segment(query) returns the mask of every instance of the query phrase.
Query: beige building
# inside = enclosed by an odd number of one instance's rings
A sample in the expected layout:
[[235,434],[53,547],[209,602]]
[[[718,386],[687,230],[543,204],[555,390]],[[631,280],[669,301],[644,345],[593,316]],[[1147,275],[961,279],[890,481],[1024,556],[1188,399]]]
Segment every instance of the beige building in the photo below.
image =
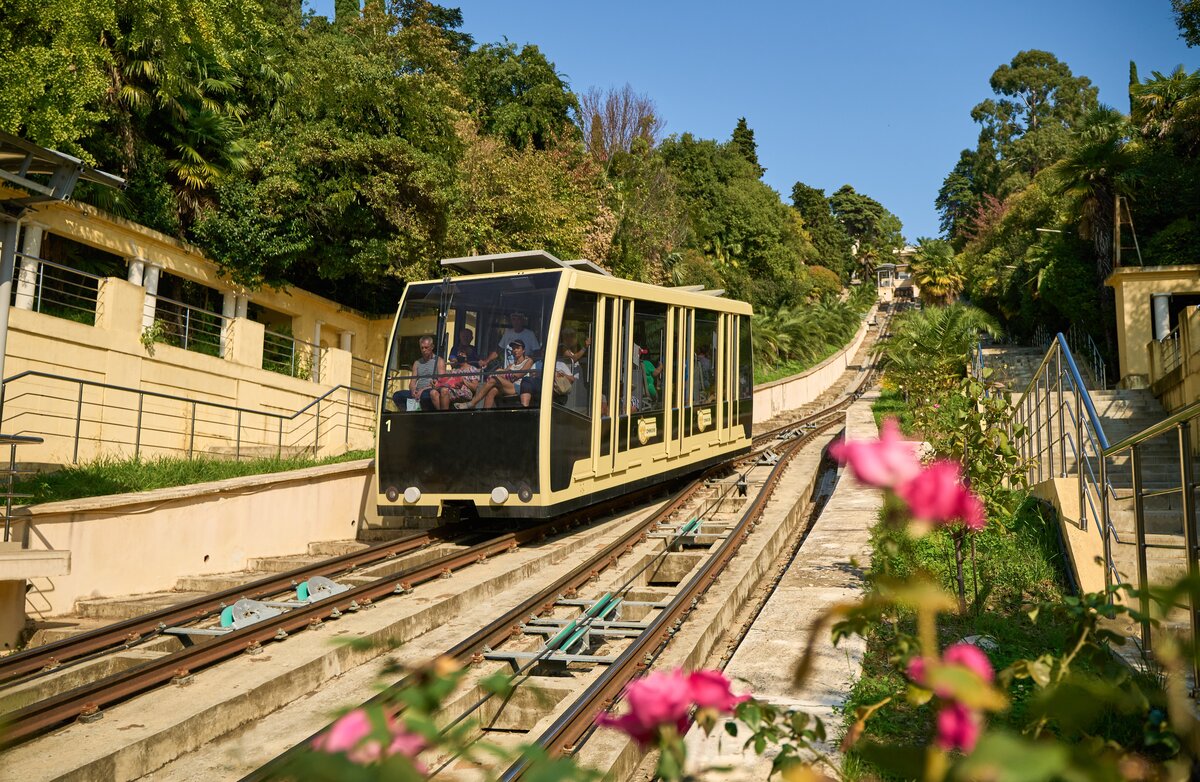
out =
[[1200,265],[1146,267],[1120,267],[1105,281],[1115,290],[1120,383],[1124,387],[1150,387],[1170,413],[1200,400]]
[[216,453],[242,455],[371,446],[375,394],[381,385],[382,361],[393,318],[369,316],[298,288],[246,290],[234,284],[198,248],[78,202],[36,204],[22,221],[5,365],[6,380],[0,432],[44,437],[42,446],[22,446],[19,460],[44,464],[82,463],[102,454],[135,455]]

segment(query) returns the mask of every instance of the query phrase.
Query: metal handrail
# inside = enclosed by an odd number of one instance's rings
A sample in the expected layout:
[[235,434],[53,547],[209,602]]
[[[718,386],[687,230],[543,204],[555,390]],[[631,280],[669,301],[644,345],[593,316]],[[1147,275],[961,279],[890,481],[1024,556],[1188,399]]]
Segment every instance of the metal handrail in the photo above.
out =
[[[349,442],[353,393],[362,394],[371,399],[377,395],[372,391],[341,384],[332,387],[294,412],[288,414],[267,410],[259,410],[218,402],[199,400],[179,395],[44,372],[39,370],[25,370],[4,380],[0,390],[0,422],[3,421],[5,399],[11,384],[23,378],[34,377],[69,383],[80,388],[76,401],[73,462],[78,460],[85,387],[119,391],[137,395],[137,420],[134,447],[135,458],[140,452],[142,431],[153,431],[142,424],[145,399],[150,398],[172,401],[191,406],[192,432],[187,449],[175,448],[171,450],[186,450],[190,459],[194,452],[195,424],[199,408],[227,411],[237,416],[233,438],[220,438],[228,441],[232,439],[236,444],[236,458],[241,459],[243,430],[252,432],[256,429],[242,423],[246,415],[257,416],[276,422],[275,442],[277,455],[282,453],[284,438],[284,424],[297,421],[313,410],[312,448],[320,447],[322,421],[344,415],[346,441]],[[293,428],[288,431],[290,445],[294,445],[297,440],[307,441],[308,432]],[[345,411],[322,415],[322,404],[345,405]],[[340,392],[345,392],[345,399],[331,399]],[[374,405],[361,405],[357,406],[374,411]],[[264,427],[261,431],[266,435],[269,431]],[[376,419],[372,411],[371,423]],[[294,437],[300,431],[300,438]]]
[[13,520],[12,507],[13,499],[25,497],[14,492],[14,486],[17,475],[26,472],[16,468],[16,449],[19,444],[40,444],[45,441],[41,437],[21,435],[0,434],[0,446],[9,445],[9,460],[8,467],[4,474],[5,485],[4,498],[4,522],[3,541],[7,544],[11,539],[11,529]]
[[[39,264],[70,272],[86,278],[90,278],[99,282],[105,280],[104,276],[94,274],[69,266],[21,252],[17,252],[15,256],[19,259],[29,259],[37,261]],[[19,277],[20,270],[16,273]],[[0,445],[4,444],[0,441]]]
[[[1089,420],[1099,437],[1103,448],[1109,447],[1098,415],[1080,373],[1062,332],[1055,335],[1051,343],[1057,345],[1066,359],[1068,372],[1073,382],[1076,383]],[[1015,406],[1019,408],[1038,382],[1038,377],[1052,357],[1053,351],[1049,350],[1034,374],[1034,378],[1026,387]]]
[[1106,446],[1104,452],[1105,456],[1109,456],[1139,444],[1144,441],[1166,433],[1171,429],[1193,417],[1200,416],[1200,402],[1195,402],[1160,422],[1153,425],[1110,446]]

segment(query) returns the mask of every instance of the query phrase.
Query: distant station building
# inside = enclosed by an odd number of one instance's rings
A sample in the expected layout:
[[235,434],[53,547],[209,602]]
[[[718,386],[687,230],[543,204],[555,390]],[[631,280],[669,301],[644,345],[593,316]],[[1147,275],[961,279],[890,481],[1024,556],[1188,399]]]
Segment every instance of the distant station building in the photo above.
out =
[[1118,266],[1105,282],[1115,292],[1120,385],[1125,388],[1150,388],[1168,412],[1172,413],[1200,400],[1200,265],[1144,266]]

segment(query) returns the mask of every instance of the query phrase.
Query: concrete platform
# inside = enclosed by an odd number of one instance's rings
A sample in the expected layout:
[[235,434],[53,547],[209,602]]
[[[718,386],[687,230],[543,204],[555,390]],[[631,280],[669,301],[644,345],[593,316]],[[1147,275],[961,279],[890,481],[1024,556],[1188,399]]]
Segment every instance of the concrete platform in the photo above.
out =
[[[734,654],[724,672],[735,682],[734,692],[750,692],[759,698],[786,708],[800,709],[823,719],[831,736],[838,734],[842,717],[838,711],[860,674],[865,642],[859,638],[845,639],[835,648],[825,627],[815,639],[816,664],[808,681],[800,688],[792,687],[792,675],[810,639],[809,629],[819,616],[837,603],[856,600],[864,589],[863,573],[870,563],[870,533],[883,502],[879,491],[859,485],[850,475],[843,474],[830,500],[801,546],[798,554]],[[697,771],[714,766],[729,767],[726,778],[735,779],[765,779],[770,770],[770,760],[741,750],[744,739],[732,739],[719,730],[707,738],[696,728],[687,736],[690,765]],[[878,393],[871,392],[851,406],[847,414],[848,437],[862,439],[878,434],[870,408]]]

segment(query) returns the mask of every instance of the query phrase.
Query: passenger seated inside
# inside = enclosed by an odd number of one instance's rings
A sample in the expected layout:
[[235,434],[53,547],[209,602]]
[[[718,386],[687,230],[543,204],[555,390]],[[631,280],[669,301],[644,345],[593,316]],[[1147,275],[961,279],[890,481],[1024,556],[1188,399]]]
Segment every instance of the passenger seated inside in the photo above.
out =
[[541,350],[541,344],[535,333],[527,327],[527,317],[523,311],[515,311],[510,314],[510,327],[503,332],[498,343],[498,350],[493,350],[480,364],[481,368],[487,366],[498,357],[501,350],[504,354],[504,367],[509,366],[513,360],[512,342],[519,340],[524,345],[526,356],[537,356]]
[[448,410],[453,406],[457,408],[465,408],[477,389],[480,381],[480,374],[477,368],[471,364],[466,350],[460,347],[450,360],[451,369],[436,381],[434,392],[434,404],[438,410]]
[[[509,344],[509,348],[512,352],[513,358],[502,370],[492,374],[478,386],[469,403],[471,407],[482,401],[485,409],[495,408],[498,397],[524,395],[517,387],[530,374],[534,364],[533,359],[526,355],[525,343],[519,339],[514,339]],[[524,403],[528,406],[527,398]]]
[[473,364],[477,364],[479,360],[478,352],[474,345],[474,334],[471,329],[463,327],[458,333],[458,341],[449,351],[446,359],[452,363],[456,354],[463,353],[467,356],[467,361]]
[[434,386],[436,378],[445,373],[446,369],[445,362],[439,357],[434,355],[434,339],[429,336],[424,336],[419,339],[420,357],[412,364],[409,388],[395,393],[393,399],[399,411],[403,412],[418,406],[422,410],[429,411],[437,409],[434,397]]
[[569,405],[570,396],[578,379],[576,373],[578,365],[573,365],[566,357],[568,350],[564,346],[567,339],[567,333],[564,329],[564,337],[559,346],[558,356],[555,361],[552,392],[554,404]]

